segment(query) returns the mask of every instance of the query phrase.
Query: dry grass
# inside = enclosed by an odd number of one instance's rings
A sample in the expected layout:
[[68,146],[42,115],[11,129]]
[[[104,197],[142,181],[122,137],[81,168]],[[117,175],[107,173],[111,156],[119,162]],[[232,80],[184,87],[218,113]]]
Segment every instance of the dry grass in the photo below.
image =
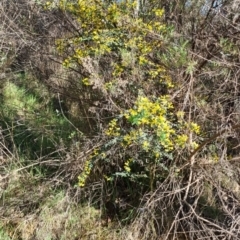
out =
[[84,193],[72,188],[67,190],[55,189],[52,186],[52,182],[44,182],[38,178],[30,175],[25,172],[18,172],[14,171],[14,174],[10,174],[7,185],[2,191],[0,214],[0,225],[7,240],[7,236],[17,240],[20,239],[29,240],[33,239],[40,240],[44,240],[48,239],[55,240],[98,239],[122,239],[126,238],[127,230],[118,222],[109,222],[108,227],[104,227],[101,210],[93,207],[94,203],[90,202],[82,204],[78,201]]

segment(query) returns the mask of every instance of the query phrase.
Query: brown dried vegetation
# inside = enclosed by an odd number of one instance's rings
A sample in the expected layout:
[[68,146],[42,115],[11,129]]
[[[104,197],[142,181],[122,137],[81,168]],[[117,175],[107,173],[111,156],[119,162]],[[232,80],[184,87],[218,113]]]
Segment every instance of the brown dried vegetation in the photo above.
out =
[[[28,92],[41,92],[39,99],[45,99],[40,104],[42,112],[46,106],[51,105],[52,111],[57,111],[69,127],[69,134],[56,140],[54,136],[55,132],[45,123],[40,127],[36,124],[36,132],[43,132],[51,142],[46,144],[42,141],[42,147],[52,148],[44,154],[42,150],[33,147],[41,135],[35,136],[32,130],[34,124],[21,112],[11,119],[5,117],[5,112],[1,108],[0,163],[0,229],[13,239],[119,239],[240,239],[240,233],[240,160],[239,156],[240,104],[240,4],[239,0],[225,1],[186,1],[182,0],[166,1],[159,1],[158,6],[165,9],[165,22],[170,29],[165,48],[158,49],[163,56],[159,64],[165,67],[171,76],[176,87],[169,91],[176,110],[183,111],[187,120],[196,122],[201,128],[201,133],[198,137],[199,146],[192,152],[179,152],[176,158],[169,165],[169,170],[151,191],[145,188],[138,189],[134,183],[121,181],[111,183],[100,181],[99,175],[112,170],[101,164],[91,178],[92,182],[88,187],[81,189],[74,187],[78,176],[84,169],[84,163],[95,148],[105,145],[106,137],[103,133],[110,119],[123,109],[132,106],[137,94],[126,90],[129,79],[126,72],[119,80],[118,89],[110,94],[103,89],[102,79],[110,79],[109,70],[112,61],[117,55],[102,56],[100,60],[86,58],[81,67],[75,69],[65,68],[61,64],[67,52],[61,54],[56,51],[55,39],[71,37],[79,30],[74,17],[64,11],[53,9],[47,12],[38,1],[16,0],[1,0],[0,5],[0,74],[1,100],[3,104],[4,88],[7,82],[26,87]],[[29,160],[23,160],[21,154],[22,145],[16,141],[15,131],[21,124],[25,125],[23,139],[30,134],[34,135],[29,148],[33,152]],[[90,73],[102,77],[94,79],[94,86],[90,88],[80,84],[78,78]],[[146,95],[151,92],[160,93],[167,91],[142,82]],[[142,11],[146,13],[152,1],[142,1]],[[117,147],[107,155],[117,155],[121,151]],[[141,77],[136,76],[133,83],[137,85]]]

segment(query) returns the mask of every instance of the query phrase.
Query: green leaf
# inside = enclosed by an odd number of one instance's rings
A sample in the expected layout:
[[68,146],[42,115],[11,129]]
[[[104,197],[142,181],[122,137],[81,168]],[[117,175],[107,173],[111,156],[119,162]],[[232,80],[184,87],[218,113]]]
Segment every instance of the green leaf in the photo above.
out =
[[117,176],[124,177],[128,177],[131,175],[127,172],[117,172],[113,175]]

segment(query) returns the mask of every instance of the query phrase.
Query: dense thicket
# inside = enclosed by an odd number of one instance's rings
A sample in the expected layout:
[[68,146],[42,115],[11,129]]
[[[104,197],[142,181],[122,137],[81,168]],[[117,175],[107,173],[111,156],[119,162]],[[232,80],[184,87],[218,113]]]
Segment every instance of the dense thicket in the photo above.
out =
[[[72,0],[46,1],[4,0],[0,4],[1,33],[0,37],[1,103],[0,109],[1,139],[1,169],[2,181],[7,183],[2,188],[5,195],[4,205],[16,213],[29,215],[33,211],[37,212],[49,192],[64,189],[71,202],[78,204],[85,202],[101,211],[101,215],[107,224],[116,223],[128,226],[129,232],[122,238],[137,239],[239,239],[240,184],[239,165],[240,96],[239,92],[240,52],[240,4],[239,0],[225,1],[187,1],[182,0],[166,1],[128,1]],[[27,191],[18,191],[16,203],[12,199],[16,190],[10,183],[17,173],[26,179],[34,179]],[[11,218],[11,212],[4,207],[0,212],[10,223],[2,221],[1,225],[10,232],[15,223]],[[39,186],[43,189],[32,198],[26,195]],[[42,239],[35,225],[31,234],[32,238]],[[61,239],[59,234],[66,237],[60,229],[58,235],[52,235],[52,239]],[[20,200],[25,198],[29,203],[24,205]],[[19,187],[26,183],[23,179]],[[80,232],[78,238],[84,239]]]

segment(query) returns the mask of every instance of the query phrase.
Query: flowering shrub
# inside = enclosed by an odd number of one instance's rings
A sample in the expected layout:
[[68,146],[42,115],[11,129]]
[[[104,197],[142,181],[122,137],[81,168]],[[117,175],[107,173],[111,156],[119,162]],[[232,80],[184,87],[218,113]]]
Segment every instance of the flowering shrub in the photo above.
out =
[[[164,172],[169,170],[172,161],[179,151],[196,148],[197,144],[193,141],[189,142],[189,135],[199,133],[199,127],[194,123],[185,122],[183,113],[176,114],[168,92],[174,88],[174,83],[165,65],[161,64],[163,47],[167,47],[164,37],[168,31],[167,27],[162,23],[163,9],[157,8],[158,4],[151,4],[152,8],[148,10],[148,15],[140,14],[137,1],[118,1],[84,0],[74,1],[60,0],[58,8],[70,15],[77,26],[77,30],[72,34],[56,41],[57,50],[63,56],[63,64],[66,68],[77,69],[81,73],[80,80],[83,87],[88,88],[91,95],[97,88],[118,109],[122,109],[122,113],[110,111],[111,115],[119,116],[113,117],[102,137],[104,143],[95,153],[91,154],[86,162],[85,167],[79,177],[79,185],[83,187],[92,170],[101,169],[101,174],[108,182],[120,177],[144,184],[152,189],[154,182],[164,177]],[[51,9],[54,5],[47,5]],[[108,104],[107,109],[111,108]]]
[[[164,178],[164,172],[169,170],[171,163],[180,150],[185,150],[194,149],[198,146],[196,142],[189,143],[189,134],[197,134],[201,131],[197,123],[191,122],[190,124],[183,120],[182,113],[178,113],[178,121],[174,115],[174,109],[169,96],[161,96],[154,101],[144,96],[139,96],[133,108],[126,111],[117,119],[116,118],[111,121],[105,133],[108,137],[108,141],[98,153],[96,153],[90,158],[93,165],[97,162],[101,162],[105,165],[114,166],[108,175],[106,171],[104,176],[107,181],[111,181],[116,177],[126,177],[132,180],[141,182],[143,178],[148,181],[149,186],[152,190],[154,182]],[[86,168],[81,175],[79,185],[83,186],[87,176],[91,172],[88,171],[89,161],[86,161]],[[118,153],[112,154],[118,148]]]
[[[137,5],[137,1],[112,1],[109,3],[99,0],[86,0],[74,1],[60,0],[58,7],[60,10],[66,12],[72,16],[79,26],[79,30],[72,34],[72,36],[56,40],[56,45],[58,52],[63,56],[63,66],[74,69],[85,68],[84,74],[80,79],[81,83],[85,86],[92,87],[96,86],[102,90],[110,93],[113,86],[117,88],[121,83],[120,79],[127,77],[128,87],[135,83],[137,87],[145,88],[141,81],[152,81],[156,84],[173,87],[172,79],[168,74],[165,68],[155,61],[161,56],[156,56],[157,49],[161,48],[163,40],[161,36],[167,32],[167,27],[161,22],[164,12],[161,8],[152,8],[148,17],[141,17],[136,14]],[[84,67],[86,58],[94,60],[98,62],[102,57],[109,58],[108,71],[107,77],[102,75],[107,69],[98,69],[98,72],[90,71]],[[47,8],[52,9],[56,5],[48,3]]]

